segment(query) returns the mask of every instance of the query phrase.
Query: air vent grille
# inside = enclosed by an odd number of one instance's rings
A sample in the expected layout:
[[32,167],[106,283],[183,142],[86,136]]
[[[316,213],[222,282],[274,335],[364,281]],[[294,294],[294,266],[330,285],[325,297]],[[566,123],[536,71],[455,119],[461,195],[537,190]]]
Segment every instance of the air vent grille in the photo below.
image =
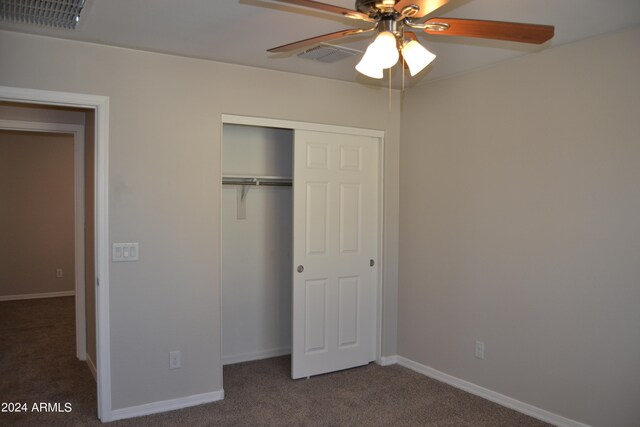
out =
[[326,63],[333,63],[343,59],[359,55],[361,52],[357,50],[325,44],[321,44],[300,53],[297,56],[302,58],[314,60]]
[[4,20],[37,25],[69,29],[75,29],[80,19],[80,16],[86,0],[0,0],[0,19]]

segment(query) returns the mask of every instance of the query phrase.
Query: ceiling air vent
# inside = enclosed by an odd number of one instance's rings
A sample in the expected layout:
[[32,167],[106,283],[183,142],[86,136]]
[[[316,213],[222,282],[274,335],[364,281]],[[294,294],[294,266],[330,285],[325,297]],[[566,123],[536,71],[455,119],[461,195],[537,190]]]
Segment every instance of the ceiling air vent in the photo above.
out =
[[10,21],[52,27],[70,29],[75,29],[79,21],[85,0],[0,0],[0,19]]
[[302,58],[314,60],[326,63],[333,63],[343,59],[362,54],[358,50],[335,46],[327,44],[321,44],[300,53],[297,56]]

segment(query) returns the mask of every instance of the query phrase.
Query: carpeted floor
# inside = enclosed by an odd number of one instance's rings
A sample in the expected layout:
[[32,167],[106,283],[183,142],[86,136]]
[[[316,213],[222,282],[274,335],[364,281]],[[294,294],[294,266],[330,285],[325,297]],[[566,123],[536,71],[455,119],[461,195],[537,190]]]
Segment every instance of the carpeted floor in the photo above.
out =
[[[72,419],[76,425],[82,425],[83,418],[91,414],[89,421],[96,418],[96,385],[87,365],[75,358],[75,310],[73,297],[55,298],[0,302],[0,403],[27,403],[28,413],[14,413],[0,412],[0,425],[21,425],[42,426],[65,422]],[[72,413],[49,413],[32,411],[33,404],[48,403],[72,403]]]
[[[223,401],[166,413],[109,423],[110,426],[258,426],[265,425],[356,426],[546,426],[546,424],[398,366],[381,367],[374,364],[335,373],[294,381],[289,378],[290,362],[288,356],[227,366],[223,369],[225,397]],[[0,425],[51,426],[75,426],[102,425],[96,418],[96,398],[95,383],[85,363],[75,359],[74,298],[54,298],[52,299],[0,302],[0,402],[26,402],[30,410],[26,413],[0,413]],[[65,403],[71,404],[72,412],[42,413],[30,411],[34,402],[59,403],[64,410]]]

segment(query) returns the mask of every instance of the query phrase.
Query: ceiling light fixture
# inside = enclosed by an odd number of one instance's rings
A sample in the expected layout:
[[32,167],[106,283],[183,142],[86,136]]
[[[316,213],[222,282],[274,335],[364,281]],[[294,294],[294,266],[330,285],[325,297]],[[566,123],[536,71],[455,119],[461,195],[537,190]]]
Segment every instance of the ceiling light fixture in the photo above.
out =
[[[383,70],[394,66],[402,52],[403,82],[405,64],[413,76],[425,69],[436,57],[418,43],[416,34],[412,30],[418,30],[427,34],[437,36],[467,37],[525,43],[542,44],[548,41],[554,36],[554,26],[485,20],[430,17],[435,11],[448,4],[450,0],[355,0],[355,9],[349,9],[315,0],[273,0],[355,19],[373,25],[367,28],[351,28],[301,40],[266,50],[272,53],[287,53],[345,37],[371,32],[379,33],[374,42],[370,45],[356,68],[358,72],[373,78],[379,79],[383,77]],[[390,37],[386,32],[390,33],[395,39],[394,53],[388,49]]]
[[383,70],[393,67],[399,60],[401,51],[404,60],[409,68],[411,76],[414,76],[426,67],[437,57],[417,42],[413,33],[409,33],[415,38],[410,40],[405,40],[402,28],[398,29],[398,25],[396,20],[392,18],[383,18],[378,24],[378,28],[379,32],[374,42],[370,44],[361,60],[355,67],[358,72],[372,78],[379,79],[383,78]]

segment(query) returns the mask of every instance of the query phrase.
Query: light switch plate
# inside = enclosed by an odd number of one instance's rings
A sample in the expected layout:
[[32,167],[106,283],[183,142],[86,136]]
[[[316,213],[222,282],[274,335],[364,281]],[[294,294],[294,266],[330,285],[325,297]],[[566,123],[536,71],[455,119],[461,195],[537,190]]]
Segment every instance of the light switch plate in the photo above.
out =
[[113,243],[113,249],[112,258],[113,262],[135,261],[139,261],[139,244],[136,242],[132,243]]

